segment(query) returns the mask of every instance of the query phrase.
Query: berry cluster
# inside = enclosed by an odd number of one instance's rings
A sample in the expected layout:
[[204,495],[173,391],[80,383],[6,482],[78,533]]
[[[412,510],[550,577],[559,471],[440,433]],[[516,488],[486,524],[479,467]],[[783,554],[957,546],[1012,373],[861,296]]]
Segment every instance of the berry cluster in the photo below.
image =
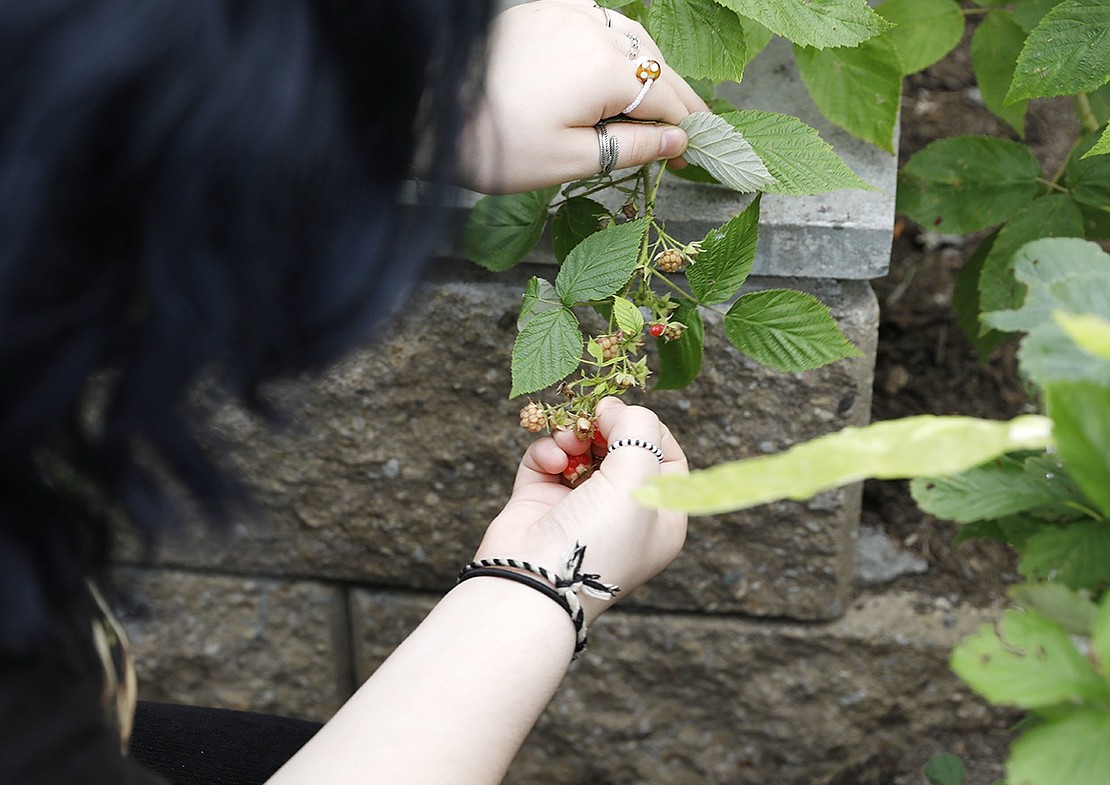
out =
[[529,401],[520,411],[520,426],[524,429],[535,434],[548,428],[548,419],[542,406],[535,402]]
[[664,273],[675,273],[679,272],[685,268],[687,264],[687,257],[680,251],[676,249],[667,249],[657,254],[654,260],[655,266]]

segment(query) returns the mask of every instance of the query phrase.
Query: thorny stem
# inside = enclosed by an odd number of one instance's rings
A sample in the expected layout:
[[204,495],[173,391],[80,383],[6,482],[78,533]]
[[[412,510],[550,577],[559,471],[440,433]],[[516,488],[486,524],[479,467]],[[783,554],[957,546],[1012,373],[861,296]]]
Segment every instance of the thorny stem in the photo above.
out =
[[552,207],[558,207],[573,198],[589,196],[641,178],[640,170],[635,173],[626,175],[616,179],[602,181],[579,192],[569,189],[567,194],[560,200],[556,200],[552,203]]
[[[650,224],[641,241],[636,267],[639,273],[632,276],[622,292],[622,296],[628,296],[639,279],[640,285],[651,289],[647,282],[655,278],[683,298],[698,304],[697,299],[654,268],[649,261],[651,253],[661,245],[683,245],[666,232],[655,219],[656,202],[666,170],[666,165],[660,165],[653,178],[649,163],[633,173],[617,179],[598,183],[567,195],[557,206],[576,196],[586,196],[621,185],[636,183],[632,188],[620,188],[631,199],[641,190],[643,199],[643,216]],[[633,361],[633,353],[639,351],[641,344],[623,350],[619,356],[610,360],[593,360],[580,366],[578,378],[564,383],[563,388],[569,400],[559,404],[546,407],[549,427],[564,427],[570,415],[592,417],[597,403],[607,395],[620,394],[629,385],[618,382],[620,375],[633,375],[638,366],[642,369],[643,359]],[[610,330],[617,329],[611,316]]]

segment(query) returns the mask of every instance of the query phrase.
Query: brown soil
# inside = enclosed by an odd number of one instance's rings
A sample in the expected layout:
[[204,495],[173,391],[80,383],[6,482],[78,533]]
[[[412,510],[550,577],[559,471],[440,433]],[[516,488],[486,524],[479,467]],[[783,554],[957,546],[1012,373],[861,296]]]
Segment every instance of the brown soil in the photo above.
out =
[[[947,238],[899,218],[896,228],[889,275],[873,282],[881,310],[873,410],[874,420],[921,414],[963,414],[1002,420],[1032,409],[1018,376],[1013,342],[1000,348],[984,362],[958,326],[950,303],[956,278],[981,236]],[[951,545],[957,526],[935,520],[917,509],[909,496],[907,483],[873,482],[865,485],[863,524],[883,527],[892,538],[930,563],[927,574],[899,579],[908,586],[956,601],[982,605],[991,603],[1004,593],[1006,585],[1018,579],[1012,551],[999,543],[974,541]],[[983,106],[973,79],[969,48],[971,26],[960,46],[940,63],[908,79],[904,87],[899,157],[901,164],[934,139],[973,133],[1017,140],[1016,134]],[[1040,158],[1046,172],[1054,172],[1065,159],[1079,130],[1068,98],[1032,102],[1024,140]]]

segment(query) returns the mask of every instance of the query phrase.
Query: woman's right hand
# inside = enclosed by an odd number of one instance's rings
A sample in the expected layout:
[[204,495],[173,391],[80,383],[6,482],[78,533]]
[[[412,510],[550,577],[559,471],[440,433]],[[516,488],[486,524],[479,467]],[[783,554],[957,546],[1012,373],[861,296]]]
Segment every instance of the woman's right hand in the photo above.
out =
[[[686,536],[687,518],[686,513],[648,509],[637,504],[630,494],[646,480],[655,476],[686,473],[687,460],[676,440],[653,412],[640,406],[630,406],[615,397],[602,400],[597,409],[597,430],[610,445],[620,439],[640,439],[659,446],[663,453],[663,462],[643,447],[625,446],[606,454],[594,474],[572,490],[561,478],[571,456],[591,451],[592,441],[579,439],[572,431],[561,431],[532,443],[521,462],[511,498],[487,530],[475,558],[514,558],[561,572],[569,550],[577,543],[587,546],[582,571],[599,575],[601,581],[621,586],[621,598],[663,570],[679,554]],[[581,595],[588,622],[601,613],[609,603]]]

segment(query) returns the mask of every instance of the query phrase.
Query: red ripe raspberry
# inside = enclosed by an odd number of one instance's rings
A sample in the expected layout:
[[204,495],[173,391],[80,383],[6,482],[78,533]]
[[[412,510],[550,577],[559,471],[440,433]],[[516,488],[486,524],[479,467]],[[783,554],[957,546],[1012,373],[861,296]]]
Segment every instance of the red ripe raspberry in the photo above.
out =
[[666,329],[666,325],[659,323],[653,323],[648,327],[649,334],[653,337],[658,338],[663,335]]
[[671,322],[673,323],[668,323],[661,337],[666,341],[672,341],[680,339],[687,328],[684,324],[677,322]]
[[547,418],[541,406],[535,402],[529,402],[520,411],[520,426],[530,432],[536,433],[541,431],[548,427]]
[[678,272],[684,268],[686,264],[686,259],[682,252],[676,249],[669,249],[659,253],[654,260],[655,264],[661,271],[669,273],[674,273]]
[[606,438],[596,429],[592,438],[592,443],[603,451],[607,450],[608,444]]
[[568,464],[566,469],[562,473],[563,477],[572,485],[588,476],[592,470],[592,456],[587,453],[585,454],[568,456]]

